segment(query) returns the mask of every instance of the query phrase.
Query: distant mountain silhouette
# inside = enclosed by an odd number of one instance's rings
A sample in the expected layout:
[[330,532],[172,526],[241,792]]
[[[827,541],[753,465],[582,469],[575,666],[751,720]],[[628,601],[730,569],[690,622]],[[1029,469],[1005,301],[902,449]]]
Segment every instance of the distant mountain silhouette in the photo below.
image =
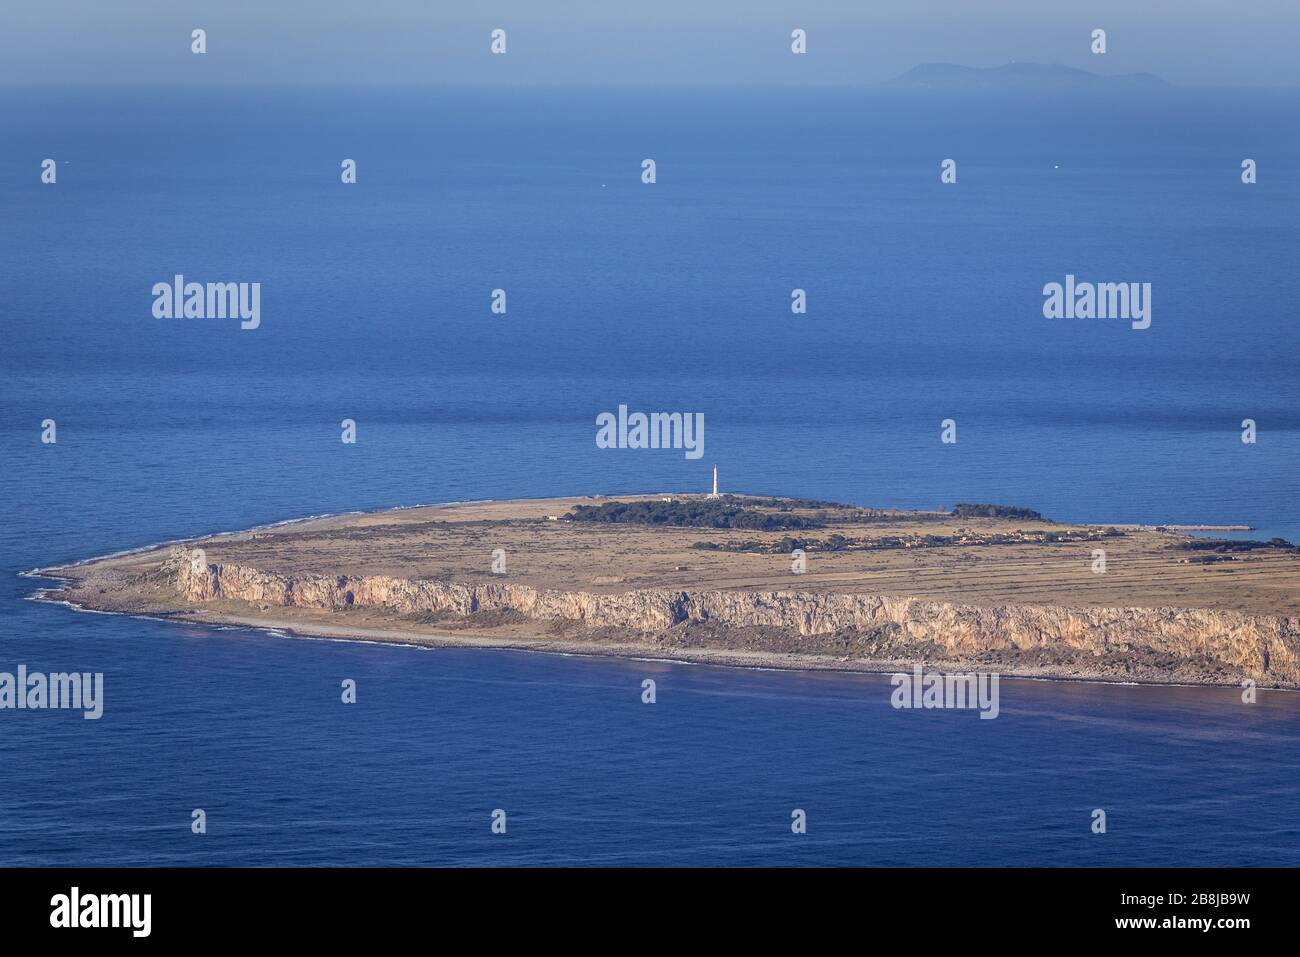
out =
[[922,64],[887,82],[886,86],[912,89],[1018,91],[1026,92],[1151,90],[1168,88],[1170,84],[1159,76],[1146,72],[1120,75],[1104,75],[1062,65],[1013,62],[999,67],[979,68],[947,63]]

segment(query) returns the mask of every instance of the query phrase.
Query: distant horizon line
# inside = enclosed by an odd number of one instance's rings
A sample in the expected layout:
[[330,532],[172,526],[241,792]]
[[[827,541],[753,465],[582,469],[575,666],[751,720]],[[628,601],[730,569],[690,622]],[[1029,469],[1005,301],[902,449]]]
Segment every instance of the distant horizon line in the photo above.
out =
[[[545,81],[522,84],[505,80],[444,82],[422,81],[383,81],[297,80],[251,81],[241,79],[209,80],[0,80],[0,90],[28,91],[39,90],[160,90],[164,89],[239,90],[310,90],[333,91],[360,90],[472,90],[525,92],[536,91],[669,91],[712,90],[735,92],[806,91],[810,90],[880,92],[896,96],[1033,95],[1109,97],[1120,95],[1176,95],[1181,93],[1213,91],[1300,92],[1300,82],[1268,84],[1205,82],[1169,82],[1166,87],[1145,89],[1045,89],[1041,90],[908,88],[891,86],[891,79],[860,82],[804,82],[794,83],[739,81],[636,80],[591,82],[569,81]],[[1121,78],[1136,74],[1095,74],[1104,78]]]

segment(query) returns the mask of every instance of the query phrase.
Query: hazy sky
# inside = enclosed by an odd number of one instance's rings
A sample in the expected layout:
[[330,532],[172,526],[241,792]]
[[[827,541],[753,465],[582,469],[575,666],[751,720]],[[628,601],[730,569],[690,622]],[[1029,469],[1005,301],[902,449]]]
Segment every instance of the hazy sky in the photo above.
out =
[[[78,82],[184,83],[675,84],[860,84],[885,80],[921,62],[945,61],[988,67],[1013,60],[1062,63],[1108,73],[1151,71],[1179,84],[1300,85],[1300,0],[640,0],[57,0],[8,0],[0,6],[0,83]],[[790,31],[797,26],[808,31],[809,53],[798,58],[789,52]],[[1089,53],[1089,32],[1098,26],[1107,30],[1109,51],[1102,57]],[[508,32],[508,54],[489,55],[489,32],[498,26]],[[208,30],[208,54],[190,54],[190,31],[197,26]]]

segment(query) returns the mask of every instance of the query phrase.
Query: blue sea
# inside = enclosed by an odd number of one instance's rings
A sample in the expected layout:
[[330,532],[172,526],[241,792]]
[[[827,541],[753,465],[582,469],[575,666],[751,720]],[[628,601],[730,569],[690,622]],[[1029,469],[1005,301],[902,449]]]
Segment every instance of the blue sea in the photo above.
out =
[[[106,705],[98,722],[71,712],[0,711],[0,864],[1300,865],[1300,695],[1264,692],[1247,707],[1237,691],[1002,680],[1000,716],[892,710],[886,676],[790,673],[484,650],[419,650],[87,614],[24,599],[41,584],[20,572],[146,544],[318,514],[457,500],[707,489],[716,462],[724,489],[927,509],[960,501],[1020,504],[1068,522],[1249,523],[1252,537],[1300,539],[1300,272],[1300,95],[1279,92],[1186,90],[1119,97],[943,96],[862,91],[74,88],[0,90],[0,670],[103,671]],[[1082,281],[1152,283],[1152,325],[1043,318],[1043,286],[1070,274]],[[705,453],[597,449],[594,417],[618,408],[705,413]],[[180,273],[194,281],[260,281],[262,322],[154,319],[151,287]],[[358,682],[357,704],[339,704],[342,679]],[[807,315],[790,314],[793,288],[807,290]],[[1242,159],[1257,160],[1259,183],[1241,184]],[[940,443],[940,422],[956,420],[958,444]],[[39,182],[44,158],[58,161],[56,185]],[[939,183],[945,158],[958,161],[958,183]],[[357,422],[356,445],[339,442],[342,419]],[[344,158],[357,161],[357,184],[339,182]],[[206,810],[208,834],[190,833],[194,808]],[[507,834],[490,833],[492,810],[507,811]],[[657,681],[657,704],[640,703],[644,678]],[[807,834],[790,832],[794,808],[807,811]],[[41,443],[42,420],[57,421],[57,444]],[[1090,832],[1095,808],[1107,811],[1107,834]],[[644,158],[656,160],[657,183],[640,182]],[[509,297],[504,317],[489,309],[496,288]],[[1257,422],[1258,443],[1240,441],[1245,418]]]

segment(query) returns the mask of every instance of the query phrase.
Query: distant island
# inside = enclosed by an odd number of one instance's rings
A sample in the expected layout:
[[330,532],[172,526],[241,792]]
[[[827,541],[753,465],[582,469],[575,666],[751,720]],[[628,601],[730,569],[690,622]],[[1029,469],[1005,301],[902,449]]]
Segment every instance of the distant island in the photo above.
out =
[[319,518],[208,537],[31,573],[61,580],[38,597],[84,609],[290,631],[300,634],[419,644],[515,648],[782,668],[897,671],[922,663],[933,669],[1058,678],[1235,685],[1247,678],[1271,687],[1300,688],[1300,550],[1286,542],[1213,541],[1155,528],[1058,523],[1015,505],[965,504],[951,510],[911,511],[771,496],[664,494],[451,504]]
[[1063,65],[1012,62],[998,67],[982,68],[946,63],[931,63],[919,65],[883,85],[903,89],[954,91],[1039,92],[1098,91],[1138,91],[1168,89],[1171,85],[1159,76],[1146,72],[1116,75],[1105,75]]

